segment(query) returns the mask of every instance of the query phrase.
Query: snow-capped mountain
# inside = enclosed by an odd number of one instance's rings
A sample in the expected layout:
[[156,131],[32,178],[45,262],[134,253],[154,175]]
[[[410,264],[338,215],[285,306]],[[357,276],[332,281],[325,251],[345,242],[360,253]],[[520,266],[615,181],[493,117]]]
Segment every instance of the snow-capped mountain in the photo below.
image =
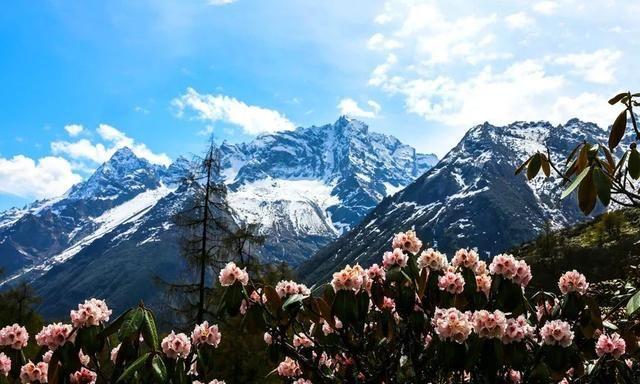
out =
[[299,275],[312,282],[328,278],[329,273],[347,264],[359,263],[365,265],[380,261],[383,252],[388,249],[393,233],[414,227],[423,241],[449,253],[461,247],[478,247],[482,255],[502,251],[535,237],[548,219],[554,227],[563,227],[585,219],[575,201],[559,199],[562,188],[558,179],[550,183],[538,178],[528,184],[522,175],[514,176],[514,169],[529,156],[537,151],[545,152],[548,145],[558,165],[581,140],[606,142],[607,133],[595,125],[572,119],[562,126],[554,126],[545,122],[519,122],[500,127],[486,123],[472,128],[459,143],[433,168],[403,190],[382,202],[354,229],[321,250],[299,268]]
[[[40,309],[45,316],[58,316],[61,308],[69,308],[88,296],[108,298],[113,308],[120,309],[133,305],[141,299],[150,304],[159,298],[160,289],[155,284],[156,277],[172,282],[183,270],[179,251],[179,235],[171,221],[193,195],[193,189],[182,180],[192,165],[189,160],[180,157],[167,169],[137,157],[129,148],[121,148],[88,179],[74,186],[63,196],[34,203],[22,209],[13,209],[0,213],[0,266],[6,274],[0,278],[0,285],[23,280],[30,281],[44,300]],[[393,137],[370,132],[364,123],[341,117],[335,124],[261,136],[247,144],[221,144],[224,180],[229,186],[228,198],[233,211],[227,214],[237,220],[258,221],[269,238],[261,254],[265,260],[281,260],[296,264],[339,235],[341,231],[354,225],[387,195],[407,185],[435,162],[435,156],[419,154]]]
[[415,149],[392,137],[373,132],[362,122],[341,116],[334,124],[307,128],[260,136],[251,142],[237,145],[223,144],[221,148],[223,175],[229,186],[229,202],[243,220],[260,223],[268,239],[262,252],[265,260],[282,260],[295,264],[307,258],[323,245],[360,222],[363,217],[384,198],[403,188],[438,162],[435,156],[416,153]]

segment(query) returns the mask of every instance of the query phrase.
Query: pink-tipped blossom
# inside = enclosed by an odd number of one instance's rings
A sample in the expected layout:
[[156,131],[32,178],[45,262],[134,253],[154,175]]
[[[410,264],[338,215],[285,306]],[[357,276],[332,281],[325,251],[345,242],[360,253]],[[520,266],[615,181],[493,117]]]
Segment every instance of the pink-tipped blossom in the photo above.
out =
[[383,258],[383,267],[387,270],[396,265],[402,268],[406,266],[408,260],[408,256],[399,248],[395,248],[393,251],[389,251],[384,253]]
[[115,364],[116,364],[118,355],[121,345],[122,344],[118,344],[116,347],[112,348],[112,349],[110,352],[110,360]]
[[45,353],[44,353],[42,357],[42,361],[48,364],[49,364],[54,352],[55,351],[50,350]]
[[8,375],[11,370],[12,362],[10,358],[6,355],[5,354],[0,352],[0,375],[8,376]]
[[440,290],[445,291],[452,294],[458,294],[462,293],[464,289],[465,283],[463,276],[459,273],[447,272],[443,276],[438,277],[438,286]]
[[489,270],[487,265],[485,261],[481,260],[480,259],[477,263],[474,271],[476,275],[485,275],[489,273]]
[[350,290],[356,292],[360,290],[364,282],[366,275],[364,269],[358,265],[352,267],[348,265],[340,271],[334,273],[332,279],[331,284],[335,292],[342,290]]
[[196,325],[191,335],[193,345],[199,346],[200,345],[207,344],[217,348],[221,340],[221,333],[219,332],[218,325],[209,325],[208,321],[204,321],[201,325]]
[[267,345],[271,345],[273,343],[273,339],[272,335],[268,332],[265,332],[263,336],[264,343],[265,342]]
[[625,353],[626,349],[626,344],[624,339],[620,337],[619,333],[614,333],[609,336],[602,334],[598,339],[596,345],[596,354],[600,357],[606,355],[610,355],[617,359],[621,357]]
[[173,330],[169,335],[162,340],[161,345],[162,349],[166,356],[172,359],[185,358],[190,352],[191,348],[191,344],[188,337],[183,333],[175,334]]
[[470,318],[470,314],[461,312],[455,308],[450,308],[446,309],[436,308],[432,322],[435,332],[442,341],[451,340],[461,344],[465,342],[471,333],[473,327]]
[[336,317],[334,317],[334,327],[331,326],[327,321],[323,319],[321,320],[322,326],[322,330],[325,336],[334,333],[336,329],[337,330],[342,329],[343,325],[341,321]]
[[520,342],[528,338],[532,337],[535,331],[535,328],[529,324],[525,316],[521,315],[516,318],[511,318],[507,319],[507,325],[502,338],[502,342],[505,344],[508,344],[516,342]]
[[312,384],[312,381],[307,379],[301,378],[296,380],[291,384]]
[[25,327],[15,324],[6,326],[0,330],[0,346],[6,346],[16,350],[20,350],[27,346],[29,335]]
[[73,384],[95,384],[97,379],[97,374],[94,372],[84,367],[70,375],[70,382]]
[[439,271],[444,269],[448,265],[447,256],[437,251],[432,248],[428,248],[421,253],[417,260],[417,264],[420,269],[428,268],[433,271]]
[[477,263],[478,263],[479,259],[478,253],[474,250],[464,249],[459,249],[455,254],[452,260],[452,265],[456,267],[463,267],[471,269],[473,271],[475,271]]
[[513,255],[505,254],[502,254],[495,256],[489,267],[490,274],[501,276],[506,279],[510,280],[519,285],[525,287],[528,285],[532,278],[530,266],[524,260],[516,260]]
[[415,230],[408,230],[410,231],[397,233],[394,237],[392,243],[393,248],[398,248],[404,251],[409,252],[413,254],[417,254],[422,246],[422,242],[417,236]]
[[293,343],[294,347],[299,348],[310,348],[314,346],[314,342],[309,337],[302,333],[300,333],[293,336]]
[[71,310],[70,315],[71,321],[74,327],[78,328],[92,326],[97,326],[105,322],[109,321],[112,312],[107,306],[105,301],[93,298],[92,298],[79,305],[77,310]]
[[245,269],[240,269],[234,262],[230,262],[219,272],[219,280],[222,286],[229,286],[233,285],[237,280],[244,286],[248,285],[249,277],[245,267]]
[[54,350],[63,345],[68,341],[73,342],[75,341],[76,332],[73,332],[73,326],[61,323],[54,323],[46,326],[35,336],[36,341],[39,346],[45,346],[51,350]]
[[48,368],[48,364],[44,362],[40,362],[36,364],[30,361],[21,367],[19,376],[22,383],[33,383],[31,382],[47,383]]
[[490,338],[501,339],[504,334],[507,324],[506,318],[503,312],[496,310],[492,312],[485,310],[480,310],[473,313],[472,320],[474,332],[481,338]]
[[509,369],[509,370],[505,375],[505,377],[507,381],[507,383],[512,384],[518,384],[522,383],[522,375],[520,371],[512,370],[514,369]]
[[574,333],[571,329],[571,326],[567,322],[560,320],[547,321],[540,331],[540,335],[542,339],[543,344],[550,345],[559,345],[563,347],[567,347],[571,345],[574,337]]
[[85,367],[89,365],[91,360],[89,355],[86,355],[81,348],[78,353],[78,358],[82,366],[86,366]]
[[284,361],[280,362],[277,368],[277,372],[279,376],[286,377],[296,377],[301,375],[302,371],[298,363],[294,360],[287,356]]
[[587,291],[589,284],[588,284],[584,275],[575,270],[564,273],[560,278],[558,284],[560,291],[564,294],[575,292],[580,295],[584,295]]
[[279,296],[279,297],[283,298],[294,294],[309,295],[311,291],[303,284],[299,284],[293,281],[288,281],[284,280],[277,283],[275,289]]
[[484,293],[487,298],[489,297],[491,288],[492,280],[490,275],[486,274],[480,274],[475,276],[476,282],[476,288],[477,292],[481,292]]

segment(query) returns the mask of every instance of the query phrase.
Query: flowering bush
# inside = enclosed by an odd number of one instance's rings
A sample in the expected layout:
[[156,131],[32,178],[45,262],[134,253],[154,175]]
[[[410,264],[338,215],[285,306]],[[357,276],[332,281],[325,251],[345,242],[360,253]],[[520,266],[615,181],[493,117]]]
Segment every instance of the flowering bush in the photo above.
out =
[[[252,281],[247,271],[230,262],[220,273],[219,282],[225,289],[219,306],[220,316],[241,316],[245,330],[264,336],[264,345],[273,361],[272,375],[287,383],[301,384],[324,383],[451,383],[457,382],[540,383],[635,383],[639,380],[637,322],[633,319],[623,319],[614,325],[591,297],[586,278],[576,271],[566,272],[559,280],[560,296],[547,292],[535,292],[529,287],[532,277],[528,264],[509,255],[496,255],[488,265],[480,259],[476,250],[460,249],[449,264],[446,255],[432,249],[421,250],[422,244],[413,231],[395,235],[392,244],[395,249],[382,255],[382,267],[376,264],[366,269],[358,265],[345,267],[334,274],[330,283],[310,288],[293,281],[281,281],[273,287]],[[26,330],[17,323],[0,329],[0,382],[19,383],[225,383],[216,378],[213,352],[225,341],[216,325],[205,321],[192,327],[190,334],[172,331],[164,337],[159,336],[153,312],[141,305],[110,321],[111,311],[103,300],[89,299],[70,312],[69,324],[57,323],[47,325],[34,337],[39,351],[28,360],[24,354],[30,338]]]

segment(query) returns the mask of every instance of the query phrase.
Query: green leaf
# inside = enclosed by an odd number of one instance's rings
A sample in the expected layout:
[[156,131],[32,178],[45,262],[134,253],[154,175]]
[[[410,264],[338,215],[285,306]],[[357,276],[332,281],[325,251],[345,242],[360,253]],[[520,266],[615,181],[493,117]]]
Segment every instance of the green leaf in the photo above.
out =
[[561,199],[563,199],[570,195],[573,190],[580,185],[580,184],[585,177],[586,177],[590,170],[591,169],[587,167],[573,180],[561,195]]
[[140,369],[145,363],[150,355],[150,353],[146,353],[142,355],[137,359],[130,365],[129,365],[121,375],[116,382],[121,382],[127,379],[128,378]]
[[144,319],[142,331],[144,338],[145,342],[151,349],[155,351],[159,350],[159,339],[155,319],[153,313],[149,310],[144,310]]
[[523,170],[529,163],[531,161],[531,157],[524,162],[516,169],[515,174],[516,175],[520,174]]
[[623,92],[618,94],[609,100],[608,103],[611,105],[613,105],[617,103],[624,97],[628,95],[628,92]]
[[165,364],[162,358],[158,355],[154,355],[152,359],[151,366],[154,374],[158,380],[158,381],[162,383],[166,382],[167,378],[167,369]]
[[[579,206],[582,212],[586,215],[592,212],[595,207],[597,200],[597,192],[596,187],[593,180],[592,172],[589,172],[580,184],[578,191],[578,200]],[[592,168],[586,168],[590,170]]]
[[597,192],[598,197],[603,204],[603,205],[608,206],[610,202],[611,194],[611,190],[612,184],[609,178],[599,167],[595,167],[592,175],[595,185]]
[[636,180],[640,177],[640,152],[636,148],[632,148],[630,152],[628,162],[628,170],[630,177]]
[[627,110],[625,109],[618,115],[614,122],[612,126],[611,131],[608,142],[608,145],[611,150],[618,146],[625,132],[627,123]]
[[627,315],[630,316],[634,315],[640,308],[640,290],[634,294],[628,302],[626,308]]
[[541,167],[542,160],[540,154],[538,153],[532,157],[527,168],[527,179],[530,180],[534,178],[538,173]]
[[127,316],[132,310],[133,309],[128,309],[116,319],[109,324],[105,329],[100,332],[98,336],[101,338],[105,338],[110,336],[118,331]]
[[356,304],[355,295],[353,291],[349,290],[341,290],[336,293],[335,298],[332,309],[333,312],[333,316],[335,316],[339,319],[347,324],[351,324],[355,321],[357,316],[356,311]]
[[293,307],[297,304],[304,300],[307,296],[300,294],[294,294],[290,296],[285,301],[282,306],[283,309],[286,310]]
[[144,320],[144,310],[141,308],[136,308],[127,314],[118,332],[118,337],[121,342],[125,341],[128,337],[136,336]]

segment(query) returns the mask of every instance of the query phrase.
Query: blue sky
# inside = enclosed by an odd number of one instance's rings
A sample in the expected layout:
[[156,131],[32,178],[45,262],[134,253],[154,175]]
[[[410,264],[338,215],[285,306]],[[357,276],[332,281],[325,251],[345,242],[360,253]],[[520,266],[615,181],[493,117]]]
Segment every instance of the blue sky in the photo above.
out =
[[423,151],[444,155],[470,126],[487,121],[500,125],[516,120],[549,120],[559,124],[575,116],[605,125],[616,115],[605,100],[619,90],[638,87],[639,74],[631,68],[638,59],[638,41],[625,39],[639,34],[640,3],[611,1],[586,2],[569,0],[547,1],[373,1],[249,0],[141,1],[69,1],[13,2],[0,13],[0,209],[59,194],[88,175],[119,146],[130,145],[136,153],[158,163],[167,163],[181,154],[201,151],[208,133],[233,141],[245,141],[260,133],[333,122],[342,112],[364,120],[376,131],[392,134]]

